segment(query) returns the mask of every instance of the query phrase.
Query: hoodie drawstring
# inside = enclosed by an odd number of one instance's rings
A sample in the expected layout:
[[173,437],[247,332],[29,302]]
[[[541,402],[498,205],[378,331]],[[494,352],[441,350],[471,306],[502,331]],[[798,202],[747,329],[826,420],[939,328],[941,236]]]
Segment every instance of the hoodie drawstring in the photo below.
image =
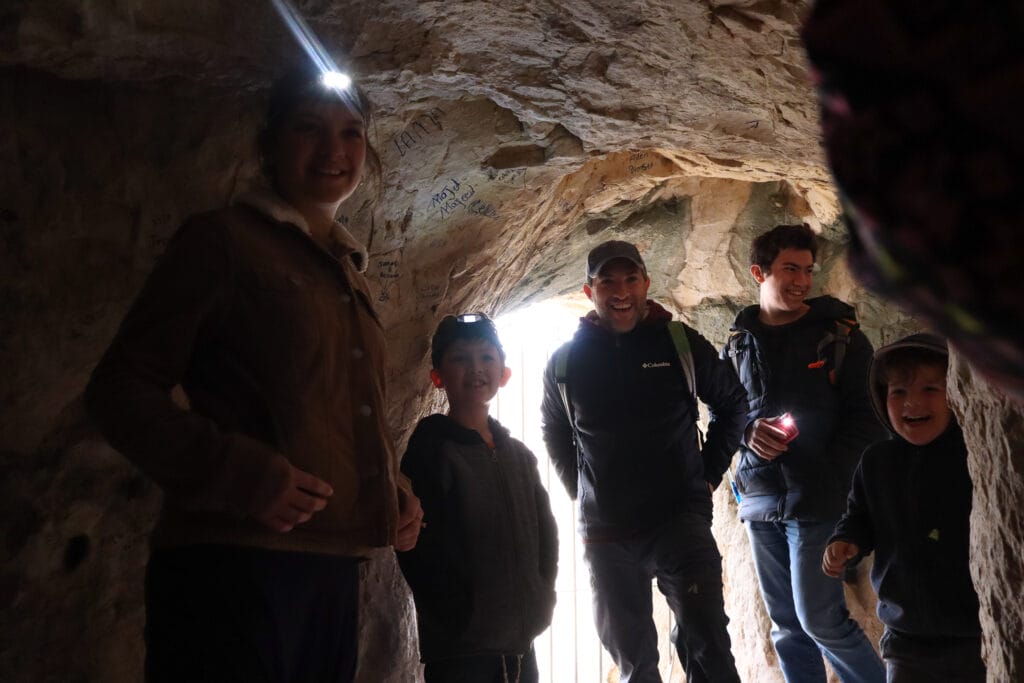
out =
[[501,656],[503,679],[505,683],[520,683],[522,668],[522,663],[523,655],[515,655],[517,667],[514,679],[510,682],[508,669],[506,665],[506,656]]

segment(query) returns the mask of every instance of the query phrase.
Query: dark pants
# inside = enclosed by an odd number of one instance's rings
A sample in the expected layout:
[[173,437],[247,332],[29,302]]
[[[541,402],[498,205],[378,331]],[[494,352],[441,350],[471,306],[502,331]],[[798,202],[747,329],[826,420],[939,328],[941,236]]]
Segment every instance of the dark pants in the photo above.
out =
[[519,656],[484,655],[480,656],[454,658],[427,663],[424,670],[425,683],[538,683],[539,675],[535,653],[532,647],[525,655]]
[[590,568],[596,626],[603,644],[620,668],[620,683],[659,683],[657,637],[652,615],[652,579],[656,577],[659,590],[664,594],[676,621],[673,640],[689,683],[738,683],[739,679],[731,652],[722,589],[721,558],[710,530],[710,520],[698,514],[682,514],[657,529],[625,541],[586,543],[584,553]]
[[150,683],[211,682],[282,683],[348,683],[354,679],[358,648],[358,560],[352,558],[212,545],[199,545],[156,551],[149,560],[146,577],[146,681]]
[[981,655],[980,637],[970,638],[931,638],[907,635],[887,628],[880,642],[880,648],[887,667],[887,683],[986,683],[986,670]]

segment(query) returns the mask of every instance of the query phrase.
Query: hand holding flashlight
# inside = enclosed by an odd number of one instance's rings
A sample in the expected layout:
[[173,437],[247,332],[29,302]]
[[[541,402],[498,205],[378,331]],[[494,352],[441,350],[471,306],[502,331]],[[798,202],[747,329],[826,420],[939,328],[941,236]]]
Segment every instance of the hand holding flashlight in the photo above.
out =
[[795,422],[789,412],[779,416],[770,418],[759,418],[751,424],[747,444],[758,456],[765,460],[772,461],[788,449],[787,444],[799,434]]
[[784,433],[784,443],[788,443],[798,436],[799,432],[795,421],[788,411],[782,415],[771,420],[772,424]]

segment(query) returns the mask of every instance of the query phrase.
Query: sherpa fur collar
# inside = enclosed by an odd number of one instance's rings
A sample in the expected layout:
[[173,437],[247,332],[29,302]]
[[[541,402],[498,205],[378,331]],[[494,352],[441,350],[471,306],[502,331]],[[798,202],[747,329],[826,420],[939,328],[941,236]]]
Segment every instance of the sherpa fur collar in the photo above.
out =
[[[236,200],[236,204],[245,204],[278,221],[294,224],[309,236],[310,232],[307,222],[301,214],[270,188],[264,185],[254,185]],[[335,222],[332,231],[331,236],[336,246],[336,253],[349,256],[359,273],[366,272],[368,264],[368,252],[340,222]]]

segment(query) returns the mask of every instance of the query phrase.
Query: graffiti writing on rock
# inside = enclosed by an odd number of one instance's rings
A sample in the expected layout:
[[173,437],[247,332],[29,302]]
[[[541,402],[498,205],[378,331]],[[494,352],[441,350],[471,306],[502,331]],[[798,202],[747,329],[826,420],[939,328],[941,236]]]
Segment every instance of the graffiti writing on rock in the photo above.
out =
[[635,175],[644,173],[654,167],[654,162],[651,158],[651,153],[647,151],[635,151],[630,153],[628,171],[630,175]]
[[431,202],[431,210],[437,211],[441,220],[445,220],[459,210],[492,219],[498,219],[498,212],[491,204],[476,196],[476,190],[473,185],[455,178],[450,178],[441,191],[432,195]]
[[410,151],[417,147],[430,142],[443,128],[441,122],[445,112],[436,106],[424,113],[420,114],[409,123],[398,136],[393,137],[393,144],[401,157],[405,157]]
[[489,180],[495,181],[511,185],[517,185],[521,178],[525,184],[526,168],[516,168],[498,169],[488,168],[487,175]]
[[438,299],[442,297],[444,293],[444,288],[438,284],[428,284],[420,287],[419,290],[419,297],[427,299]]
[[377,270],[377,277],[381,284],[381,290],[378,298],[378,302],[383,303],[389,301],[391,297],[391,290],[394,285],[400,276],[399,269],[399,261],[396,259],[381,259],[376,262]]

